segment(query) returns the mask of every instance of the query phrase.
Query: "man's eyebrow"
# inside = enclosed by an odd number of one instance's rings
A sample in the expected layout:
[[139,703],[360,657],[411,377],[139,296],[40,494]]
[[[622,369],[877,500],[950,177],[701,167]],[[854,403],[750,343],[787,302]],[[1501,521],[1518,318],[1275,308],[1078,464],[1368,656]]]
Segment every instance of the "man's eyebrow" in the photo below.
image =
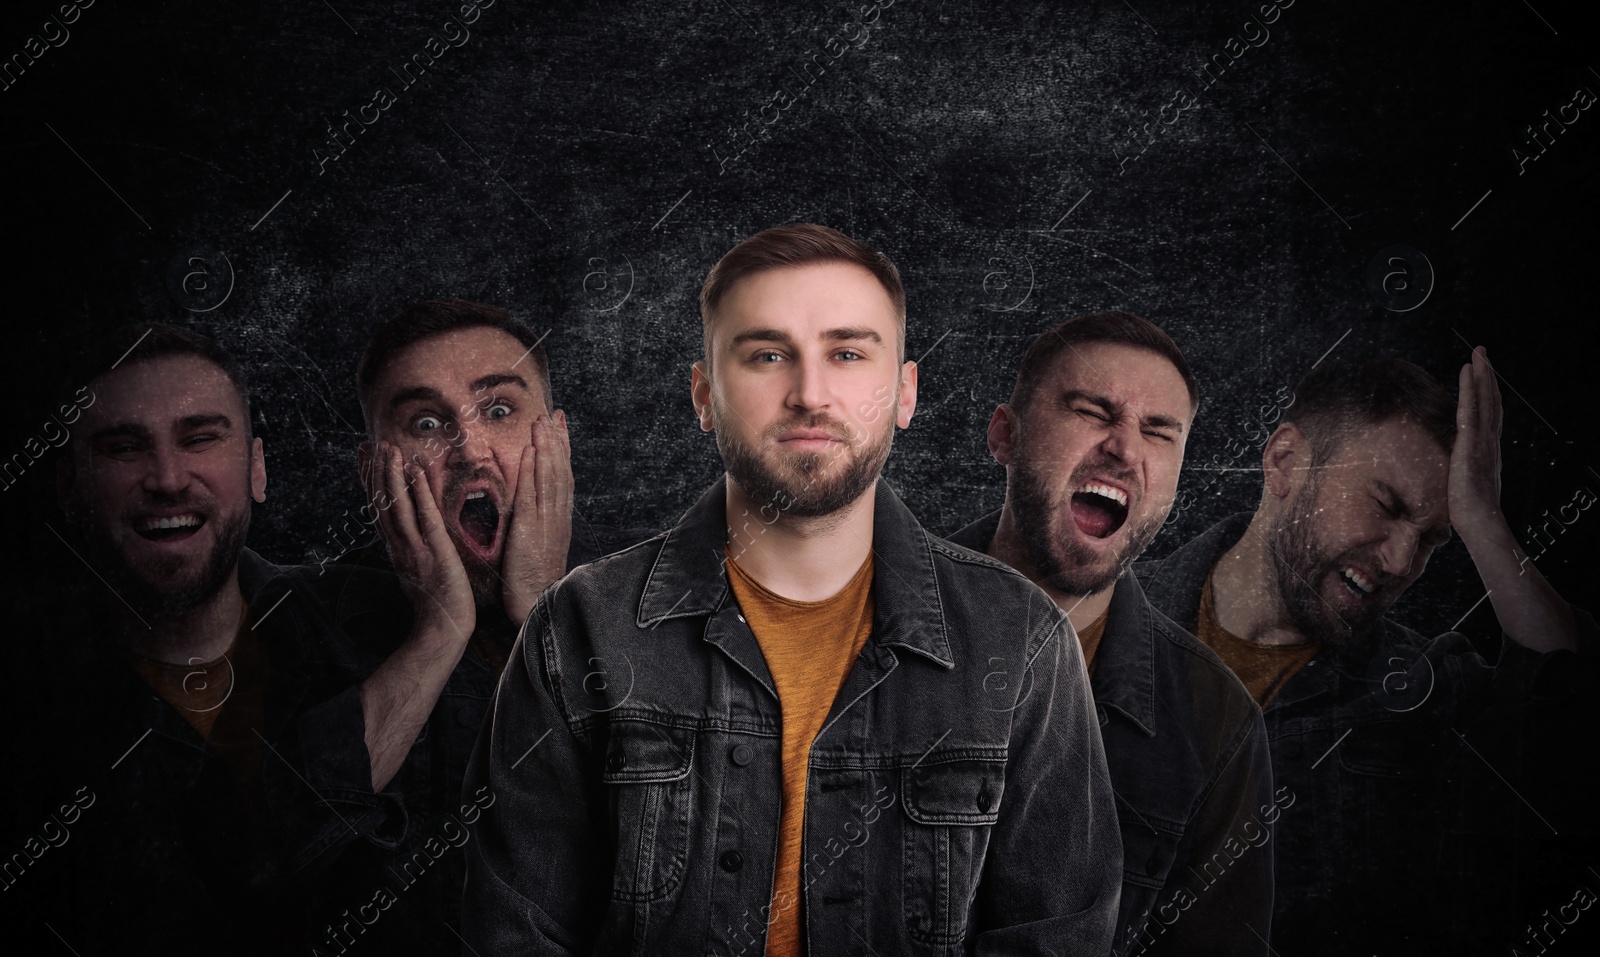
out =
[[388,404],[391,410],[412,402],[430,402],[442,404],[442,395],[438,390],[425,386],[415,386],[397,391],[391,398]]
[[215,426],[225,429],[231,429],[232,425],[231,419],[223,413],[198,413],[182,417],[177,421],[180,427],[186,429],[197,429]]
[[1121,410],[1121,404],[1106,396],[1078,389],[1071,389],[1061,393],[1060,400],[1063,405],[1079,401],[1088,403],[1114,414]]
[[[819,338],[828,341],[868,341],[880,344],[884,341],[881,334],[871,328],[861,327],[834,327],[819,333]],[[749,342],[789,343],[793,338],[786,332],[775,328],[764,327],[747,330],[734,336],[729,343],[730,350]]]
[[[1121,414],[1124,408],[1124,404],[1108,396],[1079,389],[1072,389],[1063,393],[1060,400],[1065,405],[1076,401],[1091,404],[1105,411],[1108,415],[1115,416]],[[1170,430],[1181,434],[1185,428],[1181,420],[1169,415],[1157,414],[1141,417],[1140,421],[1141,427]]]
[[1402,517],[1410,516],[1411,510],[1398,491],[1381,478],[1371,479],[1373,488],[1383,497],[1387,499],[1385,505]]
[[850,341],[863,340],[881,344],[883,340],[882,336],[876,331],[870,328],[848,327],[837,327],[825,331],[819,336],[825,340],[836,341]]
[[107,440],[121,438],[131,438],[149,441],[152,433],[144,426],[132,423],[118,423],[94,431],[89,437],[90,443],[96,443]]
[[747,330],[732,337],[729,343],[729,350],[734,349],[748,342],[773,342],[782,343],[791,341],[788,334],[774,328],[767,327]]
[[506,372],[502,373],[493,373],[482,376],[470,383],[471,390],[477,395],[500,386],[509,384],[518,386],[526,392],[529,388],[525,379],[514,373]]
[[1165,414],[1154,414],[1141,419],[1142,426],[1173,431],[1181,434],[1184,430],[1184,426],[1181,420]]

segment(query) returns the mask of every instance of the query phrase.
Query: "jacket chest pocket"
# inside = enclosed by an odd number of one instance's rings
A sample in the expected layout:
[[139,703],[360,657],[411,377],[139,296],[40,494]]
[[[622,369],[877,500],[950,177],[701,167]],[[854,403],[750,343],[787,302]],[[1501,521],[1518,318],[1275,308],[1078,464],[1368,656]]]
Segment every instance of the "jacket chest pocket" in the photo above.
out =
[[902,898],[907,931],[914,940],[941,946],[959,944],[966,935],[968,918],[986,854],[990,826],[997,821],[1005,784],[1003,761],[959,760],[937,763],[930,759],[901,774],[901,791],[904,825]]
[[689,838],[692,794],[691,773],[695,739],[694,731],[643,722],[620,722],[613,724],[602,763],[602,779],[609,788],[615,838],[613,897],[620,901],[639,902],[660,900],[674,891],[684,875]]

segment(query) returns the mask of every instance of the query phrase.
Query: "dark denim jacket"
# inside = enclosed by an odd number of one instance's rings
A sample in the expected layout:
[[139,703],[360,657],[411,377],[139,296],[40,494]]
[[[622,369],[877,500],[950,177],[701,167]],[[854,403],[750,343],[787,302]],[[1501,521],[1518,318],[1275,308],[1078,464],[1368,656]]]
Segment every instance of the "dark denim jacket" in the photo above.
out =
[[464,938],[476,954],[762,954],[769,906],[799,906],[808,954],[1106,954],[1112,941],[1121,856],[1114,807],[1081,655],[1062,614],[1041,590],[998,562],[926,534],[885,482],[877,483],[873,546],[876,564],[874,632],[849,674],[810,753],[800,901],[771,901],[781,798],[779,704],[759,646],[731,596],[721,560],[729,531],[720,479],[672,531],[578,570],[548,591],[529,617],[469,770],[467,789],[489,788],[495,799],[469,844]]
[[[1283,953],[1378,954],[1465,952],[1445,939],[1470,938],[1454,887],[1470,892],[1452,859],[1450,832],[1471,816],[1479,795],[1506,788],[1483,764],[1473,747],[1508,710],[1535,697],[1544,671],[1574,657],[1569,651],[1542,655],[1507,639],[1496,664],[1487,663],[1461,633],[1449,632],[1430,640],[1385,618],[1376,646],[1320,653],[1282,688],[1264,711],[1276,784],[1296,801],[1284,809],[1275,834],[1277,879],[1273,946]],[[1241,538],[1252,516],[1244,512],[1227,518],[1163,560],[1135,566],[1152,604],[1193,630],[1205,581],[1216,561]],[[1538,822],[1526,808],[1512,808],[1537,830]]]
[[[1122,894],[1115,947],[1116,954],[1267,955],[1273,888],[1272,824],[1283,810],[1274,800],[1266,733],[1259,710],[1238,680],[1214,652],[1150,605],[1134,575],[1125,574],[1116,582],[1091,682],[1111,779],[1116,793],[1124,854]],[[950,541],[983,552],[992,541],[1002,512],[997,510],[950,535]]]
[[[84,660],[63,670],[73,679],[59,684],[44,714],[36,714],[41,761],[22,776],[30,824],[65,813],[68,836],[11,889],[6,903],[35,908],[17,928],[14,941],[32,931],[54,948],[64,939],[82,955],[128,952],[282,954],[318,943],[312,912],[342,895],[327,893],[340,851],[364,843],[391,848],[404,830],[404,809],[394,794],[372,794],[358,703],[348,712],[350,684],[372,664],[351,653],[326,600],[329,588],[364,590],[382,577],[361,568],[323,576],[314,569],[280,567],[245,549],[238,577],[268,670],[254,788],[243,789],[223,761],[174,708],[156,696],[132,668],[103,620],[83,624],[94,636],[83,644]],[[63,812],[75,795],[84,803],[79,812]],[[60,636],[65,646],[81,636]]]

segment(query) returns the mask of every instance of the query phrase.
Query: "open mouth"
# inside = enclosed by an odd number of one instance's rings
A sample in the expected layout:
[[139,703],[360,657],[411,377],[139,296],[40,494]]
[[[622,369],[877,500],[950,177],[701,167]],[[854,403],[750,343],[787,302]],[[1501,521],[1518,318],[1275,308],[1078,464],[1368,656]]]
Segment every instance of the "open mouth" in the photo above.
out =
[[1090,481],[1071,495],[1070,510],[1074,522],[1083,533],[1096,539],[1104,539],[1116,533],[1126,521],[1128,514],[1128,495],[1122,489],[1100,482]]
[[1370,579],[1358,570],[1352,566],[1343,566],[1339,579],[1353,594],[1363,597],[1367,597],[1376,591],[1378,587],[1377,583]]
[[469,493],[463,501],[458,518],[458,524],[464,536],[485,551],[489,550],[494,544],[498,534],[500,515],[498,507],[485,491],[480,490]]
[[155,542],[166,542],[179,541],[192,536],[205,524],[206,518],[196,513],[187,513],[182,515],[144,518],[135,522],[135,532],[144,539]]

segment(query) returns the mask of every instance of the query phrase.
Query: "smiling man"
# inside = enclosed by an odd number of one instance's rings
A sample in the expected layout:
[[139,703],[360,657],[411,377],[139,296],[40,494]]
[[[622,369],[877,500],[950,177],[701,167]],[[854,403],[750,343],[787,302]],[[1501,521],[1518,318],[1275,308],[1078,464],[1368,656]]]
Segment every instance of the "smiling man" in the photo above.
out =
[[[1480,799],[1462,784],[1463,775],[1497,791],[1507,783],[1483,769],[1480,732],[1495,733],[1494,720],[1540,696],[1594,622],[1565,603],[1525,557],[1499,507],[1501,404],[1494,372],[1480,347],[1460,372],[1458,400],[1416,365],[1392,358],[1330,361],[1308,373],[1262,454],[1263,488],[1257,511],[1232,516],[1164,559],[1138,569],[1153,604],[1193,630],[1229,664],[1265,711],[1276,781],[1300,803],[1284,811],[1279,828],[1274,946],[1288,954],[1458,952],[1485,941],[1462,897],[1445,891],[1473,861],[1451,863],[1460,841],[1446,836],[1457,810]],[[1452,529],[1465,544],[1505,634],[1499,659],[1491,666],[1453,629],[1430,641],[1386,617],[1397,598],[1421,576],[1433,552],[1452,538]],[[1466,893],[1505,900],[1508,874],[1488,874]],[[1473,609],[1476,592],[1448,612],[1454,618]]]
[[60,503],[71,532],[69,570],[87,581],[90,601],[52,609],[52,667],[73,680],[49,685],[38,713],[29,714],[42,760],[28,764],[12,787],[47,805],[27,817],[65,820],[73,832],[7,898],[54,947],[63,941],[82,954],[154,950],[183,954],[223,941],[240,953],[280,954],[308,944],[305,886],[352,842],[384,841],[375,795],[354,798],[328,776],[369,783],[372,770],[355,721],[329,721],[328,699],[359,676],[330,662],[331,650],[347,643],[317,589],[358,587],[375,576],[354,568],[323,578],[314,569],[278,567],[245,547],[253,505],[267,500],[265,446],[252,427],[247,383],[241,366],[216,343],[184,328],[154,324],[122,328],[89,344],[75,376],[92,396],[63,450],[56,477]]
[[1273,861],[1268,826],[1275,819],[1265,729],[1246,692],[1214,653],[1149,604],[1128,566],[1156,536],[1171,508],[1199,393],[1189,366],[1171,337],[1149,321],[1130,313],[1110,312],[1071,318],[1037,336],[1022,359],[1010,400],[996,409],[988,426],[989,451],[1007,473],[1004,506],[960,530],[950,540],[1003,560],[1041,586],[1071,619],[1088,665],[1118,811],[1124,854],[1115,954],[1266,954],[1271,914]]
[[705,357],[692,368],[691,395],[701,429],[715,432],[726,472],[668,533],[571,573],[534,607],[474,758],[467,786],[496,794],[470,853],[464,932],[478,954],[794,954],[978,952],[1104,954],[1112,937],[1120,853],[1111,794],[1080,656],[1063,613],[1020,574],[927,534],[880,476],[896,429],[909,426],[917,398],[917,366],[904,360],[905,297],[897,270],[880,252],[823,226],[798,225],[766,230],[733,247],[711,271],[700,293]]

